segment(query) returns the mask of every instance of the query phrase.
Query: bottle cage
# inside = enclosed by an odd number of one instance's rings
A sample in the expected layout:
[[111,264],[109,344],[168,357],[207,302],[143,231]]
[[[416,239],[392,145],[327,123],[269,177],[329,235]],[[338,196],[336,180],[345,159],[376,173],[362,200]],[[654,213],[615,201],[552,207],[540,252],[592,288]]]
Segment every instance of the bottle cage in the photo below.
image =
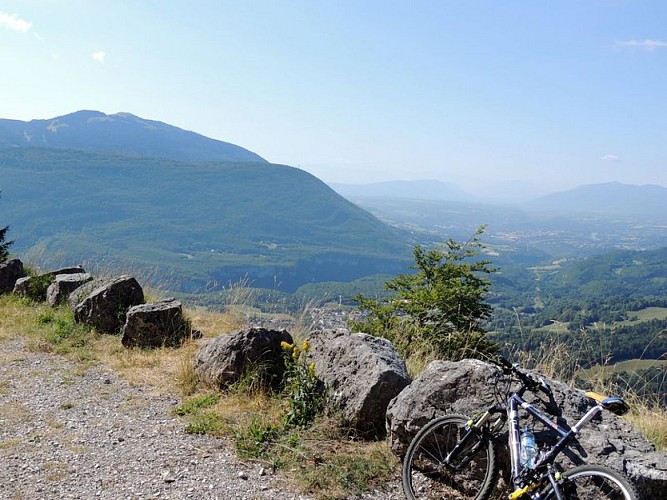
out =
[[623,415],[629,411],[630,407],[622,398],[618,397],[606,397],[596,393],[592,392],[587,392],[586,395],[591,398],[595,400],[605,409],[617,415]]

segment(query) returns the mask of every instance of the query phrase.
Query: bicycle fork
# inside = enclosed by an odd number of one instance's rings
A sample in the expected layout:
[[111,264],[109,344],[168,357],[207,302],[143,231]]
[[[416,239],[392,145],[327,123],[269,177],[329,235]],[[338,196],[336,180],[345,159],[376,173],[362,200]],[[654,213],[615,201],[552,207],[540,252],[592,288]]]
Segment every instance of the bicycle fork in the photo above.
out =
[[[500,413],[504,416],[503,408],[493,407],[481,414],[478,418],[469,420],[466,424],[464,435],[459,439],[452,450],[444,459],[444,463],[453,469],[458,470],[465,466],[472,458],[475,453],[484,442],[481,435],[484,428],[494,414]],[[489,433],[492,434],[500,430],[504,422],[504,418],[499,418],[491,423],[488,429]],[[461,452],[467,449],[468,452],[457,466],[454,462]],[[477,442],[470,449],[466,448],[471,438],[477,438]]]

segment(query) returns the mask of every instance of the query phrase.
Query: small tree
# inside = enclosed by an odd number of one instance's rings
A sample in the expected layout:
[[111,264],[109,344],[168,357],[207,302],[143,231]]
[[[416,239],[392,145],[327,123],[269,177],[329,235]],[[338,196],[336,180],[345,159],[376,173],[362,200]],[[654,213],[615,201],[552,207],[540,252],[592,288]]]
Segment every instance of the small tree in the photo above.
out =
[[490,261],[477,258],[483,246],[478,239],[485,229],[482,225],[471,239],[462,244],[451,239],[440,247],[428,250],[416,245],[414,253],[416,273],[399,275],[385,284],[385,288],[393,294],[389,299],[372,299],[358,295],[359,308],[367,313],[366,320],[351,323],[352,328],[389,339],[406,358],[417,353],[429,352],[441,359],[459,359],[495,353],[497,345],[488,339],[482,324],[491,314],[491,307],[484,302],[490,283],[485,276],[495,271],[490,265]]
[[8,258],[9,254],[8,249],[14,241],[9,241],[5,242],[6,233],[8,232],[9,226],[4,227],[0,229],[0,264],[6,262]]

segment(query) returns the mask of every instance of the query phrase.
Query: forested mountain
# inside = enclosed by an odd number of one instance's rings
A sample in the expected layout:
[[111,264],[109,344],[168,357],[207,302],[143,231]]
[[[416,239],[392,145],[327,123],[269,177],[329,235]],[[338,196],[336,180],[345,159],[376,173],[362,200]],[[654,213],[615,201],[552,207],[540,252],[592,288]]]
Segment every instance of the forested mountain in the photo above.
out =
[[496,311],[491,327],[502,341],[534,347],[546,341],[555,341],[577,346],[584,344],[596,355],[598,364],[607,355],[614,361],[636,358],[660,359],[667,356],[667,247],[648,251],[616,251],[584,259],[555,263],[543,266],[504,268],[493,280],[491,301]]
[[75,150],[9,147],[0,150],[0,183],[3,223],[11,224],[11,238],[16,242],[12,250],[36,262],[52,259],[75,263],[90,260],[155,270],[158,277],[171,280],[170,286],[188,290],[216,285],[221,286],[246,276],[253,285],[290,291],[304,283],[335,280],[346,281],[380,272],[395,272],[403,270],[409,257],[409,247],[401,234],[342,197],[312,175],[295,168],[263,162],[186,162]]
[[109,115],[96,111],[79,111],[65,116],[42,120],[23,121],[0,119],[0,147],[38,147],[76,149],[91,151],[120,153],[126,155],[146,156],[188,161],[222,161],[265,162],[260,156],[239,146],[216,140],[157,121],[147,120],[128,113],[120,113]]

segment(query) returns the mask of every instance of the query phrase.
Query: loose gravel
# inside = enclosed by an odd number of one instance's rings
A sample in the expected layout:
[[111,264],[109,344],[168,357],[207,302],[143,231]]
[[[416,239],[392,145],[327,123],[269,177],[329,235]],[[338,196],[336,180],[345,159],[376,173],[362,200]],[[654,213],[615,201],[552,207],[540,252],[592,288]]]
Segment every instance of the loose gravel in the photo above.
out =
[[[27,351],[21,342],[13,341],[0,344],[0,499],[242,499],[307,500],[288,481],[257,464],[238,461],[226,440],[185,433],[185,421],[171,413],[181,402],[173,397],[153,394],[148,388],[133,386],[110,371],[100,368],[85,369],[58,356]],[[384,500],[402,498],[394,484],[393,493],[374,493],[363,497]]]

